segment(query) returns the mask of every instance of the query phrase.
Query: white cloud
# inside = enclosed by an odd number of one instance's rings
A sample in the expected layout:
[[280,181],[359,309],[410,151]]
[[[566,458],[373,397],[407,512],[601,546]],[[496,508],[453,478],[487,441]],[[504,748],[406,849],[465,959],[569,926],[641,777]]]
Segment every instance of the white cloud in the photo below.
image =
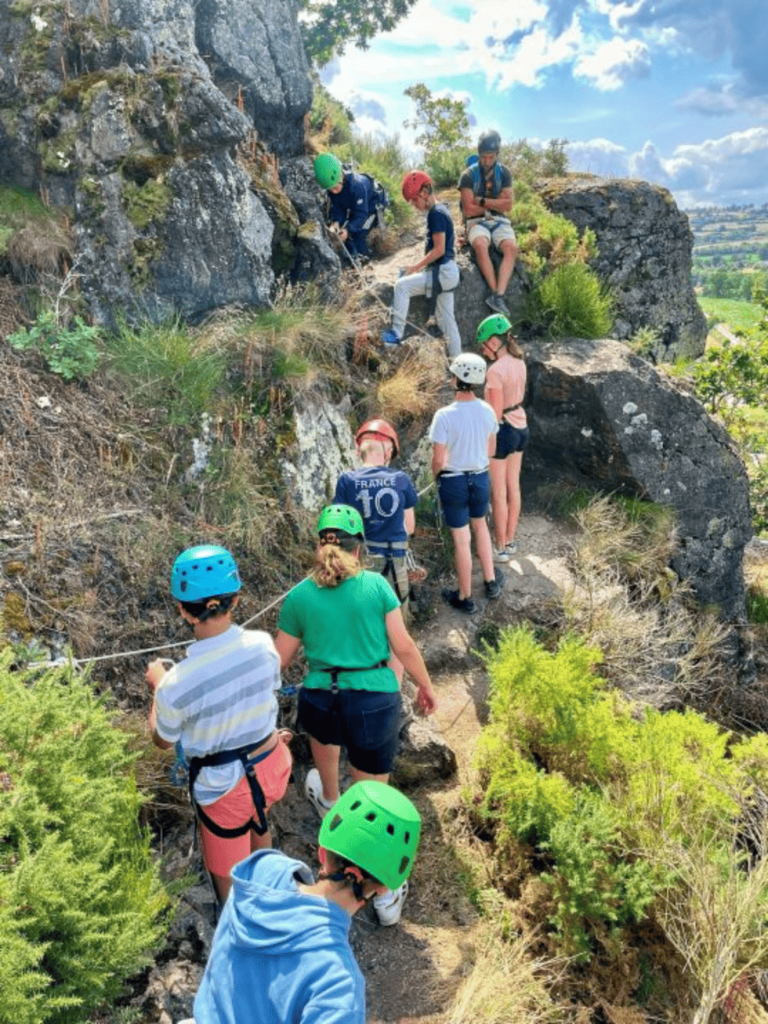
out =
[[637,40],[623,40],[617,37],[596,46],[592,53],[581,55],[574,65],[574,77],[590,80],[595,87],[602,91],[610,91],[620,88],[627,79],[646,77],[650,69],[650,54],[645,44]]
[[629,155],[624,147],[603,138],[598,138],[587,141],[570,143],[565,146],[565,151],[569,159],[570,170],[584,172],[609,177],[625,177],[628,173],[628,163]]
[[695,144],[684,144],[676,147],[669,159],[661,157],[652,143],[647,142],[641,151],[631,156],[629,164],[631,174],[666,186],[676,193],[684,193],[689,201],[700,202],[707,201],[725,203],[766,202],[766,183],[768,179],[768,128],[757,127]]

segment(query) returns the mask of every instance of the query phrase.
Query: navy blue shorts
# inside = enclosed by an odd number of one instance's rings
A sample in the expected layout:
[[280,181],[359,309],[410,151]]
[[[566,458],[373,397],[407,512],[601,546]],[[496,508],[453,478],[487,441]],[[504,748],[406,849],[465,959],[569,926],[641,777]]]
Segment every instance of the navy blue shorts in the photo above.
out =
[[499,426],[499,430],[496,436],[496,452],[493,458],[498,459],[504,459],[511,454],[523,451],[528,442],[529,434],[528,428],[515,428],[505,420]]
[[341,689],[335,694],[329,690],[302,687],[299,692],[298,709],[298,722],[311,737],[320,743],[346,747],[349,763],[360,771],[373,775],[386,774],[391,771],[398,748],[401,711],[401,693]]
[[488,470],[480,473],[461,473],[457,475],[439,476],[438,481],[439,496],[446,522],[449,527],[455,529],[468,525],[470,518],[475,519],[484,518],[487,513],[490,501],[490,480]]

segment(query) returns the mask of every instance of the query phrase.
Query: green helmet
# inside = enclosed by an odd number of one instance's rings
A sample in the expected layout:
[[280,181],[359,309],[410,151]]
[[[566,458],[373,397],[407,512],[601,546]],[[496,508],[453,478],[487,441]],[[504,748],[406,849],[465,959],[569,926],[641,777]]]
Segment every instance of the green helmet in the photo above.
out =
[[355,536],[359,536],[364,539],[364,527],[361,515],[355,508],[347,505],[331,505],[323,509],[318,520],[317,530],[319,534],[325,530],[337,530]]
[[225,548],[214,545],[199,545],[186,550],[177,557],[171,570],[171,595],[178,600],[190,602],[202,601],[207,598],[237,593],[242,588],[236,563],[230,552]]
[[324,189],[330,189],[342,181],[343,175],[343,170],[342,165],[338,158],[330,153],[324,153],[317,156],[314,162],[314,174],[319,185]]
[[409,876],[412,870],[421,832],[421,819],[418,811],[409,799],[391,786],[379,781],[367,780],[355,783],[339,799],[324,819],[319,832],[318,842],[324,848],[348,860],[391,889],[397,889]]
[[477,342],[481,344],[488,340],[493,336],[503,337],[506,333],[512,329],[510,321],[504,315],[498,314],[494,314],[485,318],[479,325],[477,329],[476,338]]

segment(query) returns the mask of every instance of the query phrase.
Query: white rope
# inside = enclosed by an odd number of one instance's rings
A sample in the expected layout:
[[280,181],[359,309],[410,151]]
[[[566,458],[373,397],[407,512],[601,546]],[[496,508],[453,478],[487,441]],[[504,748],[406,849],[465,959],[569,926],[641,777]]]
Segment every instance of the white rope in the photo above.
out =
[[[116,652],[109,654],[81,659],[77,659],[70,657],[30,663],[27,667],[31,669],[57,667],[68,664],[74,667],[114,659],[143,655],[181,647],[188,647],[192,640],[163,644],[149,648]],[[286,597],[288,590],[262,609],[256,613],[243,624],[243,629],[265,614]]]

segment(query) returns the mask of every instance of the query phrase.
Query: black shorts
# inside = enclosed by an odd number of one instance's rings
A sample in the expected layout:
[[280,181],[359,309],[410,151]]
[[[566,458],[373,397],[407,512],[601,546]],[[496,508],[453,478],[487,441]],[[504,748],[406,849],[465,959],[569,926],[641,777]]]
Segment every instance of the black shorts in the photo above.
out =
[[514,453],[523,451],[528,442],[529,432],[527,427],[521,428],[514,427],[506,421],[502,421],[496,436],[496,452],[492,458],[501,460]]
[[299,693],[298,708],[298,722],[305,731],[319,743],[346,747],[349,762],[354,768],[371,775],[386,774],[391,771],[398,748],[401,711],[401,696],[399,692],[382,692],[361,690],[341,689],[335,694],[329,690],[302,687]]

